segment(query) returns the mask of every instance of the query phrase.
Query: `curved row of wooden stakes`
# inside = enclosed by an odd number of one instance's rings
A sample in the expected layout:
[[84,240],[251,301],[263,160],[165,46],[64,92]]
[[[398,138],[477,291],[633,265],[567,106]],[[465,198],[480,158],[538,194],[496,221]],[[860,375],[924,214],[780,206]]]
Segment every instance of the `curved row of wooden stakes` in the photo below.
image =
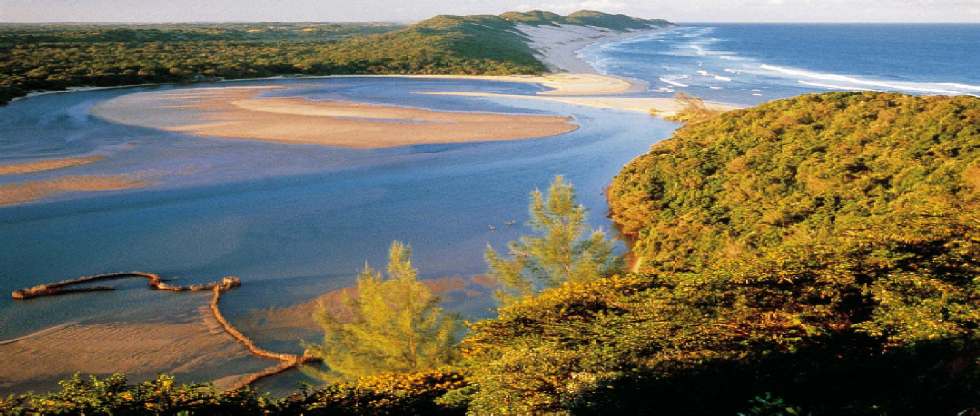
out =
[[88,286],[80,288],[76,286],[90,283],[131,278],[144,278],[148,280],[149,287],[154,290],[177,292],[190,292],[213,291],[209,306],[211,313],[224,330],[252,354],[262,358],[280,361],[280,364],[255,373],[248,374],[239,379],[230,389],[234,390],[249,386],[261,379],[284,372],[303,364],[319,361],[319,359],[308,354],[298,355],[269,351],[258,346],[229,322],[220,311],[219,304],[222,294],[241,285],[241,281],[237,277],[227,276],[216,282],[184,286],[167,284],[157,274],[142,272],[122,272],[79,277],[79,278],[41,285],[14,291],[11,295],[14,300],[24,300],[41,297],[61,295],[73,293],[114,290],[114,288],[105,286]]

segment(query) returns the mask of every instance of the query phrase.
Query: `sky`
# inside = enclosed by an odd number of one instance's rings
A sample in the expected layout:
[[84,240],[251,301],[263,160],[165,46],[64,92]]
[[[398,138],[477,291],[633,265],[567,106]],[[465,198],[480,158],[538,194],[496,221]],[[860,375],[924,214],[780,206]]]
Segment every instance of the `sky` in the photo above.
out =
[[648,18],[663,18],[677,22],[957,22],[980,23],[980,0],[570,0],[336,0],[0,0],[0,22],[215,22],[238,21],[379,21],[412,22],[440,14],[497,14],[511,10],[549,10],[564,14],[583,8]]

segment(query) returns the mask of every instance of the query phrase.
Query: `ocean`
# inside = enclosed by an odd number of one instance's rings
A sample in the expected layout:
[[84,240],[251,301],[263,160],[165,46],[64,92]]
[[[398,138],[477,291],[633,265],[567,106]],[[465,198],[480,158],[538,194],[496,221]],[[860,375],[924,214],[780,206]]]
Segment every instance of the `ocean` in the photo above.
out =
[[980,95],[980,24],[690,24],[621,42],[593,46],[579,52],[602,73],[636,78],[648,82],[652,93],[667,96],[682,92],[707,99],[747,105],[814,92],[866,90],[938,95]]

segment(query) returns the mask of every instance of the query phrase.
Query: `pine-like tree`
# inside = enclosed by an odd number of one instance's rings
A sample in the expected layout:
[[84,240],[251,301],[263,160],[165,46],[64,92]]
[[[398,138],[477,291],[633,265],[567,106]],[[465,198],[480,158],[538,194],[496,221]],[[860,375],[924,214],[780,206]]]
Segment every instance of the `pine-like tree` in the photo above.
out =
[[356,292],[347,294],[344,299],[345,310],[343,314],[332,313],[322,304],[313,315],[324,331],[324,339],[321,345],[307,345],[307,352],[324,360],[330,371],[310,371],[316,376],[327,381],[347,380],[389,372],[412,372],[439,367],[452,361],[455,357],[457,337],[460,327],[458,318],[443,311],[439,304],[439,298],[426,286],[417,280],[417,270],[411,265],[411,247],[395,240],[390,248],[387,279],[367,265],[358,277]]
[[610,275],[621,267],[621,258],[613,253],[614,245],[601,230],[595,230],[586,238],[582,238],[586,231],[587,209],[576,202],[574,187],[561,176],[556,176],[549,188],[546,198],[538,189],[531,193],[530,214],[530,226],[539,235],[535,236],[525,236],[508,244],[510,259],[503,258],[490,246],[485,253],[490,275],[500,282],[502,289],[497,292],[498,298],[505,303],[534,293],[542,288],[555,287],[567,281],[589,281]]

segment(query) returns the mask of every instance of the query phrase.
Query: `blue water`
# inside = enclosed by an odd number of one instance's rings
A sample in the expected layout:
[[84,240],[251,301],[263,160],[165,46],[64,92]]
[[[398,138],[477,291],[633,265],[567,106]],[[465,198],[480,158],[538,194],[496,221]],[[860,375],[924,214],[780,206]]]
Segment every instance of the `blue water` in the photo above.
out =
[[682,92],[709,99],[744,104],[751,104],[812,92],[855,90],[895,91],[913,94],[980,95],[980,24],[694,24],[613,44],[590,47],[580,53],[604,72],[649,81],[651,93],[666,95]]
[[[180,283],[212,281],[225,275],[238,275],[244,284],[223,299],[223,309],[232,320],[245,320],[253,310],[304,303],[326,291],[350,285],[365,261],[381,267],[392,239],[412,244],[415,264],[424,278],[479,275],[487,270],[482,256],[488,243],[500,249],[526,231],[528,192],[547,186],[554,175],[563,174],[576,185],[580,201],[590,209],[590,225],[610,230],[603,190],[621,166],[667,136],[677,126],[642,114],[590,109],[528,100],[497,100],[418,94],[427,91],[481,91],[527,95],[541,89],[530,85],[493,82],[382,78],[336,78],[237,82],[233,85],[278,85],[289,95],[405,105],[460,111],[532,112],[572,115],[581,128],[557,137],[518,141],[412,146],[390,149],[361,150],[228,139],[212,139],[110,123],[90,114],[92,106],[123,94],[175,87],[135,88],[44,95],[18,101],[0,109],[0,164],[56,157],[101,154],[103,161],[57,171],[0,176],[0,185],[64,175],[137,174],[153,179],[147,188],[113,192],[63,194],[26,204],[0,208],[0,341],[63,323],[198,322],[207,295],[176,295],[145,290],[145,282],[122,282],[118,291],[12,302],[6,293],[35,284],[103,272],[141,270],[159,273]],[[245,362],[225,362],[179,374],[183,380],[210,380],[270,364],[250,359]],[[6,385],[0,378],[0,393],[53,386],[53,375],[32,385]],[[266,346],[299,348],[297,339],[286,345],[273,343],[274,335],[258,331],[248,333]],[[467,310],[485,316],[490,310]]]

